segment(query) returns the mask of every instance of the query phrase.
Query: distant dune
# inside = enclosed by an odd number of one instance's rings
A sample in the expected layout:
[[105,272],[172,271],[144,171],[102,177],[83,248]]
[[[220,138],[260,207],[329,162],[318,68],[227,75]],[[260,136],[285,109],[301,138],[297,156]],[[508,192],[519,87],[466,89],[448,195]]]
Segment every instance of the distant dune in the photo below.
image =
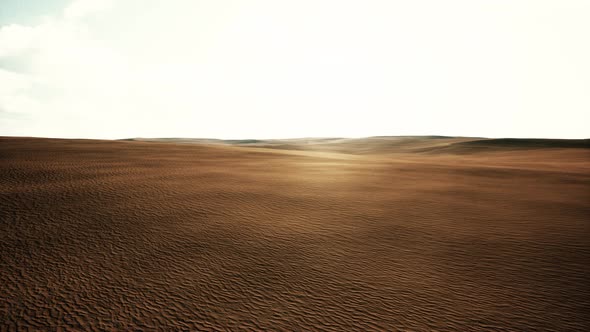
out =
[[125,139],[131,141],[202,144],[219,144],[297,150],[315,150],[357,154],[362,153],[403,153],[412,152],[469,153],[499,151],[511,149],[565,148],[575,148],[590,149],[590,139],[521,139],[509,138],[495,139],[472,137],[426,136],[377,136],[373,137],[351,139],[349,138],[315,138],[256,140],[251,139],[239,140],[203,139],[179,138],[143,138]]
[[463,146],[464,145],[494,147],[515,148],[583,148],[587,149],[590,148],[590,139],[524,139],[504,138],[502,139],[492,139],[478,140],[462,142]]
[[115,141],[0,137],[0,330],[143,331],[199,330],[330,331],[590,331],[590,288],[587,281],[590,274],[590,157],[589,140],[496,139],[428,136],[427,137],[311,138],[286,140],[134,139]]

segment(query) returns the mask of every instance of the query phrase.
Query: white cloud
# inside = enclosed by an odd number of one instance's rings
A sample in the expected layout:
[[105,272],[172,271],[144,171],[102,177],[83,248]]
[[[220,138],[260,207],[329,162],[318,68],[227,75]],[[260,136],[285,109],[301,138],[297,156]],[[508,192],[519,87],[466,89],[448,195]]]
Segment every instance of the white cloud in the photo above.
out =
[[137,136],[249,137],[398,135],[402,134],[432,134],[494,136],[585,137],[590,114],[590,46],[585,41],[590,3],[581,1],[410,1],[263,1],[198,1],[78,0],[38,26],[9,25],[0,28],[0,63],[16,58],[27,64],[26,74],[0,70],[0,108],[5,113],[27,115],[15,120],[0,116],[0,135],[14,134],[69,137],[75,136],[111,138]]
[[13,72],[5,70],[0,68],[0,82],[3,82],[0,85],[0,95],[6,95],[15,93],[24,89],[28,87],[33,83],[33,79],[26,75]]
[[64,9],[64,14],[65,18],[70,19],[80,19],[92,14],[107,10],[115,5],[113,0],[76,0]]
[[18,55],[24,51],[34,47],[38,40],[37,29],[31,27],[14,24],[0,27],[0,57],[2,57]]

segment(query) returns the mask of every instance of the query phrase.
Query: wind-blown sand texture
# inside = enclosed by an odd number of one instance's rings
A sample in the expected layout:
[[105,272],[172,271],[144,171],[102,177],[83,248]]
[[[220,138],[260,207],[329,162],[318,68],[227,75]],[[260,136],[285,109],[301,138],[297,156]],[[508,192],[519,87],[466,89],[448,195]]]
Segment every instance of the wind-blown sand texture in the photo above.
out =
[[272,141],[143,140],[117,141],[6,138],[0,138],[0,330],[150,330],[428,331],[590,331],[590,152],[587,141],[491,140],[439,137],[379,137],[363,139],[312,139]]

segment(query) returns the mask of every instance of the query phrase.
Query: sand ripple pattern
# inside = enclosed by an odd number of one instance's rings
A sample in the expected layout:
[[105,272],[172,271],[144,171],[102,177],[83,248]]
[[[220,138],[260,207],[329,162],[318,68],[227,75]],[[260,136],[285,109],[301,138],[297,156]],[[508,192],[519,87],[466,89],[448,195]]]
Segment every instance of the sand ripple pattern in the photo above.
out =
[[587,151],[562,149],[457,155],[435,154],[389,154],[349,155],[236,147],[135,142],[0,138],[0,331],[204,330],[210,331],[589,331],[590,293],[588,278],[590,274],[590,176]]

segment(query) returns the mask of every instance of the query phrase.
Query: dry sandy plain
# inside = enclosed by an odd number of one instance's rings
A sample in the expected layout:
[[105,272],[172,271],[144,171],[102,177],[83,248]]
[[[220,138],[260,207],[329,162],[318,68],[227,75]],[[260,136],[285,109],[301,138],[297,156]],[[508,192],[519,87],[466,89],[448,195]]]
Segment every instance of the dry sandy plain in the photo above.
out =
[[0,137],[0,330],[134,330],[151,330],[422,331],[590,331],[590,141],[509,140],[433,137],[379,137],[364,139],[321,139],[273,141],[155,140],[98,141]]

